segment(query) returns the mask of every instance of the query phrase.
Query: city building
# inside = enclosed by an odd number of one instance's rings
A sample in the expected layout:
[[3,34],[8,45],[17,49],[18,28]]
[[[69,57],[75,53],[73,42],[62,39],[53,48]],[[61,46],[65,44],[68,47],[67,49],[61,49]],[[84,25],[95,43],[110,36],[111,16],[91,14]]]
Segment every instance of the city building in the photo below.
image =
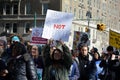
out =
[[[62,0],[62,11],[68,12],[72,12],[74,15],[74,19],[72,28],[72,32],[75,31],[81,31],[85,32],[86,27],[89,27],[90,31],[90,47],[96,46],[101,51],[105,46],[109,45],[109,29],[113,29],[119,32],[120,32],[120,10],[119,6],[120,2],[119,0]],[[105,31],[101,31],[97,30],[97,24],[100,24],[98,23],[102,23],[106,25],[106,27]],[[90,12],[90,14],[86,14],[89,12]],[[71,38],[70,40],[72,40],[72,36]],[[73,41],[69,41],[71,42]]]
[[[0,0],[0,33],[4,32],[11,33],[15,33],[24,34],[28,33],[31,28],[36,27],[43,27],[44,25],[45,17],[47,9],[50,9],[59,11],[72,13],[74,14],[74,18],[73,22],[72,27],[70,38],[68,44],[71,48],[73,44],[73,39],[74,31],[80,31],[85,32],[86,27],[88,27],[90,30],[89,35],[90,33],[90,47],[96,46],[101,49],[105,46],[109,45],[109,29],[114,29],[120,32],[120,7],[119,9],[120,0]],[[106,27],[105,31],[98,31],[97,28],[96,29],[98,23],[103,23],[107,26]]]
[[[55,9],[55,10],[59,10],[61,8],[55,7],[54,7],[56,3],[51,0],[51,2],[48,0],[0,0],[0,33],[6,32],[9,33],[13,33],[24,34],[28,33],[31,28],[36,27],[43,27],[46,13],[48,8]],[[59,4],[57,5],[55,6],[57,6],[61,5]]]

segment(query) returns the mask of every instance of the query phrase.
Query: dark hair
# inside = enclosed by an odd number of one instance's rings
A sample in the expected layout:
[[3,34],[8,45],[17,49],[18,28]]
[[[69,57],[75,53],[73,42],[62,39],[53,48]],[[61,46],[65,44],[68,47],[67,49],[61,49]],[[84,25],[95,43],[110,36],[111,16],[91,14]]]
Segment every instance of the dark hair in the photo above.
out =
[[25,46],[21,43],[20,42],[16,42],[16,43],[12,45],[12,54],[15,50],[15,53],[13,54],[18,55],[22,55],[26,53],[27,51]]
[[40,45],[37,45],[38,49],[39,55],[41,55],[42,50]]
[[84,34],[81,36],[81,41],[84,41],[85,44],[88,40],[88,35],[86,33],[82,33]]
[[89,48],[87,44],[85,43],[80,43],[78,46],[78,50],[79,50],[83,47],[87,47],[89,51]]
[[94,47],[94,49],[93,47],[94,52],[98,52],[98,49]]
[[107,51],[113,51],[114,50],[112,46],[108,46],[107,49]]
[[55,51],[59,51],[62,56],[63,54],[63,52],[59,49],[55,49],[52,54],[52,59],[54,59],[54,55]]

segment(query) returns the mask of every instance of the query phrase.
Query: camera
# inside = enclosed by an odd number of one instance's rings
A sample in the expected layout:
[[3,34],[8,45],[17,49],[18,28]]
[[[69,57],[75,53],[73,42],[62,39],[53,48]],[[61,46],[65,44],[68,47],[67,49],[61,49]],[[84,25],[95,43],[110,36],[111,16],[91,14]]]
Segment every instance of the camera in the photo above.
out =
[[115,59],[118,59],[118,56],[120,55],[115,55]]

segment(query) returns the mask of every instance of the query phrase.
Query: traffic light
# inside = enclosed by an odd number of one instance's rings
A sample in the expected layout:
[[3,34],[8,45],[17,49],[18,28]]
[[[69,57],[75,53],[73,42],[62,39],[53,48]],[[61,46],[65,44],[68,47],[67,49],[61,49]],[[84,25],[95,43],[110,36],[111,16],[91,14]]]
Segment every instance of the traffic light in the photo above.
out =
[[89,32],[89,28],[87,26],[85,29],[85,32]]
[[97,30],[100,30],[100,26],[102,25],[98,24],[97,25]]
[[105,24],[101,24],[101,30],[104,31],[106,27],[105,28]]
[[97,30],[102,31],[104,31],[106,27],[105,24],[101,23],[102,24],[97,24]]

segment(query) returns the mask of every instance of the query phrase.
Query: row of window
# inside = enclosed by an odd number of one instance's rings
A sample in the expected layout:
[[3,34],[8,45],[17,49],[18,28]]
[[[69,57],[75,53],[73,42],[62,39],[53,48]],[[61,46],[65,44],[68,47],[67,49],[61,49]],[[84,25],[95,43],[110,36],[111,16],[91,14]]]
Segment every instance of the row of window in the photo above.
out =
[[3,9],[2,8],[1,13],[5,15],[8,14],[18,14],[18,3],[15,3],[11,5],[12,4],[7,3],[2,7]]
[[[9,4],[11,3],[5,3],[5,5],[3,7],[1,4],[2,10],[1,8],[0,13],[5,15],[10,14],[20,14],[17,12],[21,12],[19,10],[19,5],[18,4],[20,3],[15,3]],[[30,3],[26,3],[25,8],[25,14],[30,14],[31,10],[31,4]],[[48,4],[47,3],[43,3],[41,7],[42,7],[42,14],[46,14],[48,8]]]
[[[4,31],[8,32],[9,33],[18,33],[19,25],[19,23],[8,23],[4,24]],[[26,22],[24,25],[24,33],[29,33],[30,29],[33,28],[30,22]],[[40,22],[37,26],[37,27],[43,27],[44,26],[44,22]],[[40,26],[38,26],[38,25],[39,25]]]
[[[4,31],[6,31],[8,33],[17,33],[18,28],[18,24],[16,23],[10,24],[12,23],[6,23],[4,26]],[[27,23],[25,24],[24,33],[28,33],[30,29],[31,28],[29,23]]]

